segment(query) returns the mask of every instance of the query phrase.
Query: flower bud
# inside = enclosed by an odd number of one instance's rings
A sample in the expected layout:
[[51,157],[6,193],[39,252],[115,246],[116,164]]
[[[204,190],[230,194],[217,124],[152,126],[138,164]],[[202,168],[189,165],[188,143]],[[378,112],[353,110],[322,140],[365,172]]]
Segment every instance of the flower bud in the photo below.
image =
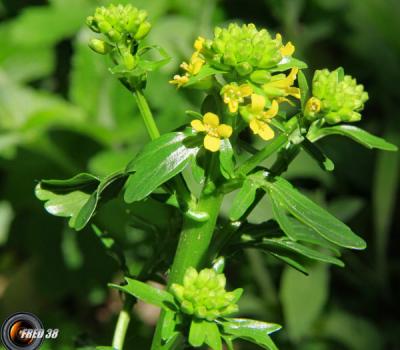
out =
[[306,118],[310,120],[314,120],[317,119],[317,115],[321,108],[321,102],[318,98],[314,97],[311,97],[307,102],[305,108],[304,114]]
[[101,54],[106,54],[111,51],[112,47],[104,41],[103,40],[95,39],[91,39],[89,42],[89,47],[95,52]]
[[144,38],[149,32],[151,28],[151,24],[150,23],[146,21],[146,22],[141,23],[134,37],[136,40],[140,40]]

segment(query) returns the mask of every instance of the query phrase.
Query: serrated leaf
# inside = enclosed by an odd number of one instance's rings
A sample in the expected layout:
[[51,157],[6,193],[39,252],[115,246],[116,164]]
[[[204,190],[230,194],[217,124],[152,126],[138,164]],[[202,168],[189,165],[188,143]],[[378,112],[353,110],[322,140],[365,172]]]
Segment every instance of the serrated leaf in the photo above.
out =
[[125,278],[127,285],[121,285],[109,284],[110,287],[120,290],[128,294],[132,295],[141,300],[149,304],[153,304],[166,310],[172,310],[176,309],[174,298],[169,292],[153,287],[146,283],[133,279],[129,278]]
[[276,346],[268,335],[280,329],[282,327],[276,324],[263,322],[254,320],[237,318],[230,318],[221,322],[222,327],[225,333],[230,334],[236,338],[240,338],[254,343],[266,349],[273,350],[278,350]]
[[353,233],[351,229],[332,215],[296,190],[290,183],[281,177],[277,177],[267,183],[266,188],[272,200],[277,203],[304,224],[310,227],[327,240],[343,247],[354,249],[365,249],[366,245],[365,241],[360,237]]
[[127,167],[127,172],[136,172],[128,178],[124,199],[129,203],[136,201],[142,200],[161,185],[179,173],[183,171],[200,149],[200,145],[197,138],[182,132],[174,132],[165,134],[145,146],[144,148]]
[[234,170],[235,166],[234,161],[234,154],[231,143],[230,142],[228,138],[221,140],[221,146],[219,151],[220,169],[222,174],[226,179],[230,179],[234,177]]
[[347,137],[364,146],[370,149],[375,149],[373,148],[389,151],[396,151],[398,150],[397,146],[384,140],[384,139],[371,134],[363,129],[350,125],[338,125],[337,126],[321,128],[312,133],[312,141],[316,141],[326,136],[333,135],[339,135]]

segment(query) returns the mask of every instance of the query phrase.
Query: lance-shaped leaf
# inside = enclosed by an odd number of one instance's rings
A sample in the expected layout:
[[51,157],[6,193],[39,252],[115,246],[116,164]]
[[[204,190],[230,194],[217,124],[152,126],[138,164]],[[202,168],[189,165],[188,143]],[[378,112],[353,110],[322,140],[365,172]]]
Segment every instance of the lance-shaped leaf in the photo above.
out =
[[343,247],[354,249],[365,249],[366,245],[365,241],[354,233],[349,227],[295,189],[290,183],[281,177],[277,177],[267,182],[265,187],[273,201],[278,204],[304,224],[310,227],[327,240]]
[[240,190],[237,194],[233,201],[232,205],[230,209],[229,216],[231,221],[235,221],[239,219],[247,210],[251,206],[255,199],[257,190],[264,185],[264,181],[265,183],[263,172],[260,172],[253,174],[246,177]]
[[364,130],[355,126],[342,124],[336,126],[321,128],[311,133],[310,137],[311,141],[316,141],[326,136],[333,135],[341,135],[349,138],[359,143],[365,147],[372,149],[374,148],[389,151],[396,151],[398,150],[397,146],[384,140],[384,139],[371,134]]
[[306,102],[307,102],[309,94],[309,89],[306,77],[302,71],[299,71],[298,74],[298,82],[300,90],[301,100],[301,106],[303,110],[304,110]]
[[200,144],[199,139],[195,136],[189,136],[189,133],[177,132],[165,134],[145,146],[144,148],[127,167],[127,172],[136,172],[128,178],[124,199],[129,203],[143,199],[164,183],[179,173],[182,172],[199,150]]
[[220,168],[222,175],[227,179],[233,178],[234,176],[234,170],[235,166],[234,159],[234,154],[231,143],[230,143],[229,139],[222,139],[221,142],[221,147],[219,152]]
[[204,65],[201,69],[199,73],[195,75],[190,77],[188,82],[183,87],[187,87],[194,84],[199,82],[204,79],[216,74],[222,74],[226,73],[226,71],[219,69],[214,68],[208,65]]
[[323,152],[318,146],[311,142],[306,138],[305,137],[303,141],[301,144],[302,148],[317,162],[322,170],[328,171],[330,172],[334,170],[334,164],[332,160],[326,156]]
[[116,173],[102,180],[91,174],[83,173],[72,178],[64,180],[43,180],[36,186],[35,193],[38,199],[45,201],[45,209],[52,215],[70,218],[69,222],[69,226],[77,230],[84,228],[94,214],[97,207],[100,201],[115,197],[122,187],[126,179],[126,175],[122,173]]
[[254,343],[266,349],[273,350],[277,350],[276,346],[268,335],[280,329],[282,327],[277,324],[263,322],[249,319],[235,318],[229,318],[220,322],[222,326],[224,332],[233,336],[236,338],[240,338]]
[[307,64],[304,62],[295,58],[291,57],[285,57],[279,64],[269,70],[272,72],[282,72],[292,68],[296,68],[303,69],[307,68]]
[[162,308],[166,310],[176,310],[176,305],[173,296],[168,292],[154,287],[146,283],[133,279],[129,278],[125,278],[127,284],[123,285],[109,284],[110,287],[115,288],[133,296],[147,303],[155,305]]

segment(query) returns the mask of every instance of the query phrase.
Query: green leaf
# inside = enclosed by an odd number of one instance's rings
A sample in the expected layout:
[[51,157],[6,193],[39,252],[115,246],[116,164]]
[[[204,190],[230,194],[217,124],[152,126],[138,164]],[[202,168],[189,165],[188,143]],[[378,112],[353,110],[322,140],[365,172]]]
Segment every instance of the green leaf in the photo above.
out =
[[296,190],[290,183],[281,177],[277,177],[266,184],[266,188],[272,200],[280,206],[284,208],[297,219],[314,230],[327,240],[343,247],[354,249],[365,249],[366,245],[364,240],[351,231],[351,229],[332,215]]
[[337,134],[347,137],[353,140],[370,149],[374,148],[389,151],[397,151],[398,149],[396,145],[392,144],[381,138],[371,134],[364,130],[360,128],[350,125],[343,125],[345,124],[331,127],[327,127],[319,129],[313,132],[311,141],[316,141],[326,136]]
[[205,329],[206,335],[205,343],[212,349],[215,350],[222,350],[222,342],[220,332],[218,327],[216,323],[212,322],[204,322],[203,324]]
[[70,217],[69,226],[77,230],[84,228],[94,214],[97,207],[101,200],[107,200],[111,197],[115,197],[122,187],[126,179],[126,175],[122,173],[117,173],[110,176],[101,181],[92,174],[82,173],[70,179],[64,180],[42,180],[36,187],[35,193],[38,199],[45,201],[45,209],[52,215],[64,217]]
[[331,243],[321,236],[315,231],[310,227],[305,225],[296,219],[287,215],[287,211],[278,203],[272,199],[272,207],[274,216],[283,232],[293,241],[300,241],[309,243],[321,246],[329,249],[333,251],[338,255],[340,255],[340,251]]
[[334,164],[332,160],[328,158],[318,146],[311,142],[306,138],[305,137],[303,141],[301,144],[302,148],[317,162],[322,170],[328,171],[330,172],[334,170]]
[[235,166],[234,161],[234,154],[231,143],[230,143],[229,139],[225,139],[221,140],[221,147],[219,151],[220,169],[222,174],[226,179],[230,179],[234,177],[234,170]]
[[203,345],[206,339],[206,332],[207,330],[205,325],[206,321],[199,320],[193,319],[191,323],[190,328],[188,340],[190,344],[191,345],[195,347],[199,347]]
[[232,335],[236,338],[241,338],[259,345],[265,349],[276,350],[278,349],[268,334],[270,334],[280,329],[282,327],[276,324],[263,322],[249,319],[237,318],[229,318],[224,321],[221,321],[221,324],[225,333]]
[[129,203],[136,201],[142,200],[158,187],[179,173],[182,172],[199,150],[200,146],[197,138],[181,132],[175,132],[162,135],[162,136],[146,145],[144,148],[127,167],[127,172],[136,172],[128,178],[124,199]]
[[133,296],[149,304],[153,304],[166,310],[172,310],[176,309],[174,298],[169,292],[153,287],[146,283],[133,279],[129,278],[125,278],[127,284],[123,285],[109,284],[110,287],[115,288]]
[[187,87],[197,83],[206,78],[213,75],[226,73],[225,71],[211,67],[208,65],[204,65],[198,74],[191,76],[189,80],[184,86]]
[[302,61],[292,57],[288,57],[283,60],[276,66],[270,69],[271,72],[282,72],[292,68],[306,69],[308,67],[306,63]]
[[301,106],[302,110],[304,110],[306,103],[308,99],[309,93],[309,89],[308,85],[307,80],[303,72],[300,70],[298,73],[298,82],[300,90],[301,100]]
[[161,336],[164,341],[167,341],[174,336],[175,332],[176,321],[175,320],[176,313],[175,312],[171,310],[167,310],[166,312],[165,310],[165,315],[163,323],[162,322]]
[[259,246],[268,248],[271,245],[292,251],[313,260],[334,264],[338,266],[343,267],[344,263],[340,260],[328,254],[325,254],[319,251],[306,246],[297,242],[295,242],[287,238],[283,237],[284,238],[279,238],[263,239],[262,243]]
[[246,178],[240,190],[237,194],[234,199],[229,213],[229,217],[231,221],[235,221],[239,219],[247,210],[255,200],[257,190],[260,186],[250,178]]
[[288,333],[290,337],[293,341],[297,342],[310,331],[311,326],[318,318],[327,300],[328,294],[329,274],[326,265],[318,264],[311,268],[309,277],[302,275],[291,269],[285,269],[282,277],[280,293],[283,306],[283,311]]

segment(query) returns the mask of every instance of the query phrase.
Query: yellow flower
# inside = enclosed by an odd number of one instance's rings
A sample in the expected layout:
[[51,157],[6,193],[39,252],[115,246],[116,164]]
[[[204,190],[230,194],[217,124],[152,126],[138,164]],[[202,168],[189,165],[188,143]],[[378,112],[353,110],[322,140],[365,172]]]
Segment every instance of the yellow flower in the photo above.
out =
[[[285,57],[292,56],[295,51],[295,48],[293,44],[289,41],[288,43],[280,48],[280,52],[283,57]],[[276,36],[276,40],[280,41],[280,42],[282,41],[282,37],[281,34],[277,33]]]
[[180,75],[175,75],[172,80],[171,80],[168,82],[177,86],[177,88],[179,88],[185,85],[189,80],[189,78],[187,74],[182,76]]
[[201,37],[200,35],[195,41],[193,46],[196,51],[196,52],[200,52],[202,49],[205,42],[205,38]]
[[243,84],[239,86],[235,83],[231,83],[224,86],[221,90],[221,95],[223,95],[223,99],[226,104],[228,104],[229,112],[234,113],[238,111],[239,104],[243,102],[245,97],[252,95],[252,87],[248,84]]
[[194,130],[198,132],[205,132],[206,134],[203,142],[206,149],[212,152],[217,152],[220,148],[221,142],[221,138],[229,138],[232,133],[232,127],[228,125],[224,124],[220,124],[219,118],[215,113],[207,112],[203,117],[203,121],[196,119],[191,122],[191,125]]
[[199,56],[199,52],[197,51],[192,54],[190,61],[189,62],[189,63],[184,62],[179,66],[183,69],[189,74],[191,75],[195,75],[199,73],[205,62],[205,60]]
[[316,116],[319,111],[320,111],[321,107],[321,102],[318,98],[314,97],[310,97],[306,103],[305,110],[304,112],[306,117],[311,120],[315,119]]
[[249,121],[249,125],[254,134],[258,134],[261,138],[265,140],[271,140],[274,136],[274,131],[269,125],[270,120],[277,115],[279,107],[277,100],[273,100],[270,108],[266,111],[264,110],[266,102],[265,98],[261,95],[253,94],[251,97],[251,105],[244,107],[240,110],[245,119]]
[[293,86],[297,76],[298,68],[292,68],[290,72],[287,76],[284,74],[279,74],[272,76],[270,81],[262,86],[264,91],[268,97],[272,99],[277,97],[278,102],[289,101],[285,96],[292,96],[300,100],[300,89]]

